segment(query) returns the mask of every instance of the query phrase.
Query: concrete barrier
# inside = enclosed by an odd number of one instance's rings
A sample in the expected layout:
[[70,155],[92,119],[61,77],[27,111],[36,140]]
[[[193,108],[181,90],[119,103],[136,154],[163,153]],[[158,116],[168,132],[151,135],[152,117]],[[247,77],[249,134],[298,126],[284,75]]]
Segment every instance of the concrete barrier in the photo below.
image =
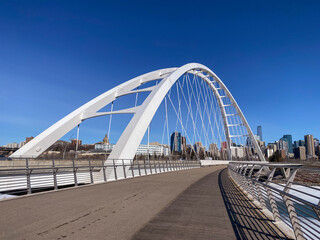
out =
[[226,160],[200,160],[201,166],[210,166],[221,165],[225,165],[229,164],[230,161]]

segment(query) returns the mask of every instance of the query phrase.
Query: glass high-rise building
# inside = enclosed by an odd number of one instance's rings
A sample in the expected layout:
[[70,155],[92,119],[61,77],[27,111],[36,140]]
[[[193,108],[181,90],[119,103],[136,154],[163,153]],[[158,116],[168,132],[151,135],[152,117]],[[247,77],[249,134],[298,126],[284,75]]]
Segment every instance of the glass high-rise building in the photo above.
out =
[[299,146],[305,146],[305,141],[303,140],[299,140]]
[[257,129],[257,134],[259,137],[261,142],[262,140],[263,142],[262,133],[262,126],[258,126]]
[[171,152],[181,152],[181,133],[179,132],[173,132],[171,136],[171,140],[170,145]]
[[282,139],[288,143],[288,151],[289,153],[293,153],[292,140],[292,135],[288,135],[290,134],[286,135],[283,135],[283,138]]

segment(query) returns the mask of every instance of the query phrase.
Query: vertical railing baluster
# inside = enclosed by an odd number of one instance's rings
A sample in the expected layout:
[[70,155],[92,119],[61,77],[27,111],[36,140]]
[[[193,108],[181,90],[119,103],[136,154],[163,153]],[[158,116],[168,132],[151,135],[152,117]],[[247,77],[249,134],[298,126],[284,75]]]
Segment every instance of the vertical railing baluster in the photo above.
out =
[[[263,196],[261,190],[261,186],[259,184],[255,183],[255,185],[257,189],[258,196],[260,205],[262,209],[266,209],[267,208],[264,197]],[[262,166],[260,166],[260,168],[256,175],[256,176],[255,180],[258,181],[259,181],[259,180],[261,173],[262,172],[264,167]]]
[[94,183],[92,169],[91,163],[91,159],[89,158],[88,160],[89,164],[90,178],[91,184],[93,184]]
[[157,166],[155,160],[153,160],[155,169],[155,173],[157,174]]
[[117,180],[117,171],[114,159],[112,160],[113,162],[113,166],[114,170],[115,180]]
[[138,168],[139,176],[141,176],[141,172],[139,160],[137,159],[138,164]]
[[75,160],[73,157],[72,162],[73,167],[74,181],[74,185],[77,186],[78,186],[77,175],[77,169],[75,165]]
[[160,159],[158,159],[159,172],[161,173],[162,172],[161,168]]
[[[270,190],[267,186],[267,194],[271,208],[275,222],[280,222],[281,220],[278,208],[276,202],[276,200],[274,194],[271,189]],[[273,178],[276,168],[273,168],[273,169],[270,173],[266,182],[264,182],[268,185],[271,185],[271,182]]]
[[31,184],[31,172],[29,168],[29,165],[28,158],[26,158],[26,170],[27,186],[27,194],[31,194],[32,193]]
[[[282,197],[285,203],[289,216],[295,235],[297,240],[304,240],[305,238],[303,233],[301,229],[301,225],[296,212],[293,202],[290,198],[285,195],[282,195]],[[295,168],[288,178],[286,185],[283,191],[286,193],[289,193],[294,179],[297,171]]]
[[104,182],[108,181],[107,180],[106,175],[106,168],[104,164],[104,160],[102,158],[102,166],[103,174]]
[[55,167],[55,162],[53,157],[52,159],[52,163],[53,177],[54,186],[54,190],[57,190],[58,189],[57,182],[57,169]]
[[132,178],[133,177],[134,179],[134,160],[130,160],[131,162]]
[[146,165],[146,161],[144,159],[144,165],[145,175],[147,175]]
[[125,173],[126,168],[124,164],[124,160],[122,158],[122,162],[123,170],[124,177],[126,180],[126,171]]

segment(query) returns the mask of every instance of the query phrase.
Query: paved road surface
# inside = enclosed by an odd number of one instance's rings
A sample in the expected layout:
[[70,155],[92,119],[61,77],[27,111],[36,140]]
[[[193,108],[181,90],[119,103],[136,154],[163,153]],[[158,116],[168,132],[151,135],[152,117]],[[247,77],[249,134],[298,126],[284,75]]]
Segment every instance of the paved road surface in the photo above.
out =
[[0,202],[0,239],[78,239],[129,239],[181,193],[191,185],[205,176],[222,168],[223,167],[208,167],[206,168],[194,169],[160,174],[108,183],[106,183],[35,195]]
[[[276,232],[269,221],[257,213],[255,209],[251,211],[250,203],[229,180],[223,166],[172,172],[112,182],[32,195],[0,202],[0,240],[31,239],[29,240],[44,239],[118,239],[218,239],[250,239],[277,238]],[[263,224],[263,230],[258,226]]]

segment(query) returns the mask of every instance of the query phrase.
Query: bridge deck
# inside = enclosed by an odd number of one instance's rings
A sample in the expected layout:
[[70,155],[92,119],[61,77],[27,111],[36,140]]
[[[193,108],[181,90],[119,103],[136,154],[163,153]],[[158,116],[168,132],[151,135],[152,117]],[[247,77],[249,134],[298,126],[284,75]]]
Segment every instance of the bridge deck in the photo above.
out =
[[166,173],[114,182],[87,186],[28,196],[0,202],[0,239],[154,239],[268,239],[279,238],[278,232],[270,221],[269,221],[255,209],[251,209],[252,205],[234,186],[228,178],[225,170],[221,166]]

